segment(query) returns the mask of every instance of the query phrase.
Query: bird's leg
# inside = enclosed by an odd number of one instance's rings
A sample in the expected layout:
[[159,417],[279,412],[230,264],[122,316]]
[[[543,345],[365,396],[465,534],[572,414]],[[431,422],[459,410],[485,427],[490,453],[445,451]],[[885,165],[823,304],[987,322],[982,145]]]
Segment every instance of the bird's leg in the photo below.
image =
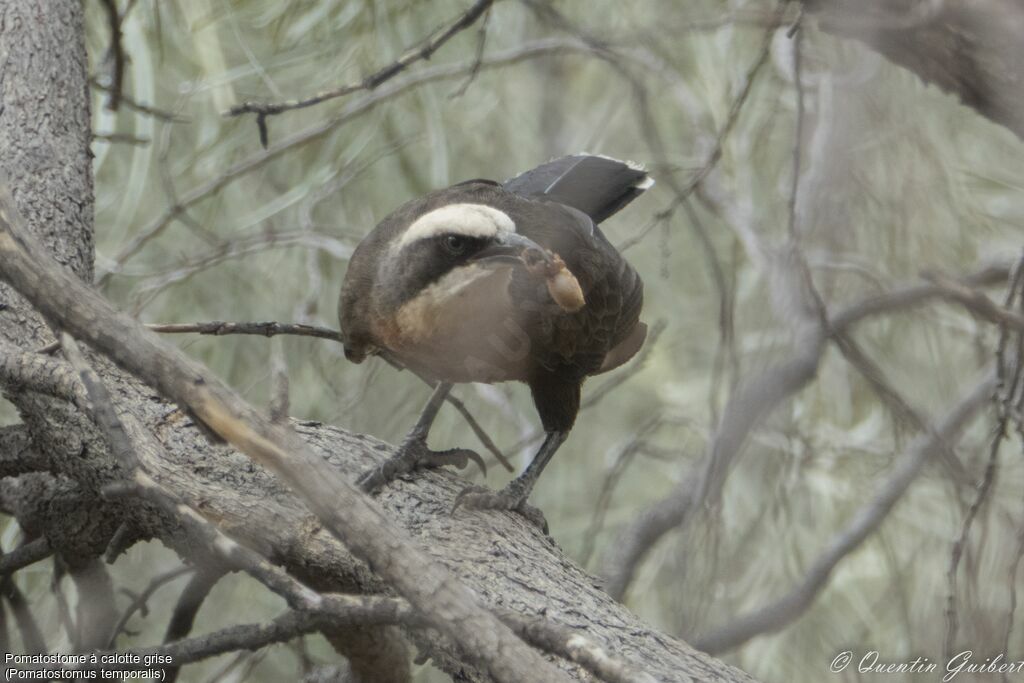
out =
[[497,492],[480,486],[470,486],[459,493],[454,504],[453,511],[461,505],[473,509],[490,509],[513,510],[520,513],[547,533],[547,525],[542,513],[537,509],[527,504],[527,500],[540,474],[569,434],[568,430],[547,432],[546,438],[534,458],[524,472],[512,481],[503,489]]
[[404,439],[397,452],[380,465],[367,471],[357,480],[357,484],[365,491],[369,492],[393,480],[396,476],[410,472],[416,469],[438,467],[451,464],[462,470],[472,459],[486,474],[486,466],[478,454],[471,450],[458,448],[441,451],[433,451],[426,445],[429,431],[439,411],[452,387],[452,383],[438,382],[416,423]]

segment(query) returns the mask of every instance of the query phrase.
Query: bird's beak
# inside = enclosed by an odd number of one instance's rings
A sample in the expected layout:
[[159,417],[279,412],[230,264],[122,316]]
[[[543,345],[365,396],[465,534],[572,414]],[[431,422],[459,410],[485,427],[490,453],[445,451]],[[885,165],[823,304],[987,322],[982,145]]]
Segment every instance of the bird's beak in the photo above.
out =
[[487,266],[495,266],[511,264],[524,264],[524,255],[535,261],[540,260],[547,262],[551,260],[549,252],[532,240],[516,233],[506,233],[497,237],[494,242],[475,254],[471,260],[476,263]]

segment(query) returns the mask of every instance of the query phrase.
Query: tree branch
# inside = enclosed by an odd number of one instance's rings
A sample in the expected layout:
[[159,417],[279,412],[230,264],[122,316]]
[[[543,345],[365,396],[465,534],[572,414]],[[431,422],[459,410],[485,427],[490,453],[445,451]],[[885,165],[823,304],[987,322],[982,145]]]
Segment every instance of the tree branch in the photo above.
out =
[[[153,220],[137,230],[131,240],[103,267],[105,272],[97,279],[97,284],[102,286],[148,243],[157,237],[190,207],[211,196],[242,176],[260,168],[286,153],[318,140],[345,124],[372,110],[377,106],[422,85],[458,77],[467,73],[473,68],[473,62],[450,64],[442,64],[422,69],[404,79],[350,104],[338,115],[293,134],[263,151],[253,154],[229,167],[219,176],[184,193],[180,199]],[[573,40],[557,39],[544,39],[526,43],[515,48],[498,52],[484,58],[479,65],[480,70],[495,69],[549,56],[572,54],[592,54],[592,48]]]
[[0,575],[8,575],[51,556],[53,551],[48,540],[44,537],[40,537],[0,556]]
[[298,492],[330,532],[371,566],[432,620],[433,624],[459,644],[464,656],[486,668],[498,681],[559,681],[565,678],[479,605],[473,595],[439,564],[428,559],[407,534],[393,525],[377,505],[317,456],[287,426],[269,424],[233,390],[138,323],[115,310],[107,301],[62,270],[17,224],[11,201],[5,196],[0,207],[0,275],[43,313],[179,404],[188,407],[209,429],[267,468]]
[[854,515],[846,528],[836,535],[825,550],[811,566],[799,584],[781,598],[759,609],[740,617],[734,622],[701,637],[697,643],[699,648],[712,654],[735,648],[760,634],[776,631],[794,620],[807,609],[825,585],[837,564],[857,548],[879,525],[919,473],[926,462],[942,449],[949,448],[969,422],[991,397],[995,384],[994,374],[988,373],[966,396],[956,403],[932,433],[924,433],[911,444],[905,457],[894,465],[893,470],[874,498]]
[[[601,571],[610,594],[618,598],[624,595],[642,558],[664,534],[682,524],[697,501],[701,500],[711,472],[724,473],[738,454],[751,430],[772,410],[807,384],[815,376],[827,337],[814,337],[809,342],[797,343],[797,352],[791,357],[739,386],[727,404],[706,455],[670,494],[641,512],[619,535],[604,558]],[[845,308],[830,317],[826,325],[829,338],[842,333],[867,318],[919,305],[934,299],[947,297],[947,292],[936,284],[913,284],[895,288],[886,294],[871,297]],[[965,286],[985,286],[1004,281],[1009,277],[1010,264],[999,263],[985,266],[960,279]]]
[[[477,0],[473,5],[448,26],[423,42],[415,48],[408,50],[393,62],[361,80],[319,93],[306,99],[272,103],[246,102],[231,108],[227,113],[228,116],[237,116],[248,113],[255,113],[261,143],[264,148],[269,144],[266,120],[269,116],[276,115],[286,111],[308,107],[362,90],[372,90],[395,76],[417,61],[429,59],[435,52],[453,37],[476,22],[493,4],[494,0]],[[480,60],[478,56],[471,67],[471,75],[479,70]]]

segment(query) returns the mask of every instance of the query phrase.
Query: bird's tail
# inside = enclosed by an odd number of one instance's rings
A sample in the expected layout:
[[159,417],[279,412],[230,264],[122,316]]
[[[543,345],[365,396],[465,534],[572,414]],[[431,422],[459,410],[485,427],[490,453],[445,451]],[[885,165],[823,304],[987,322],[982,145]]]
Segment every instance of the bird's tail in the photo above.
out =
[[545,196],[586,213],[595,223],[599,223],[617,212],[653,185],[654,181],[640,165],[633,162],[621,161],[603,156],[582,153],[559,158],[522,173],[504,183],[504,189],[527,196]]

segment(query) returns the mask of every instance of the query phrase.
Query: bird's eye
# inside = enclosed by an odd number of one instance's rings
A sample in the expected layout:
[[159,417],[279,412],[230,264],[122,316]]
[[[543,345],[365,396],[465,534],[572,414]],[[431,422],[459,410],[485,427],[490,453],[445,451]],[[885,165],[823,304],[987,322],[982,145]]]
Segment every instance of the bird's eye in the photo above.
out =
[[466,249],[468,245],[467,241],[464,237],[457,235],[446,235],[443,242],[446,249],[451,253],[455,255],[462,254]]

